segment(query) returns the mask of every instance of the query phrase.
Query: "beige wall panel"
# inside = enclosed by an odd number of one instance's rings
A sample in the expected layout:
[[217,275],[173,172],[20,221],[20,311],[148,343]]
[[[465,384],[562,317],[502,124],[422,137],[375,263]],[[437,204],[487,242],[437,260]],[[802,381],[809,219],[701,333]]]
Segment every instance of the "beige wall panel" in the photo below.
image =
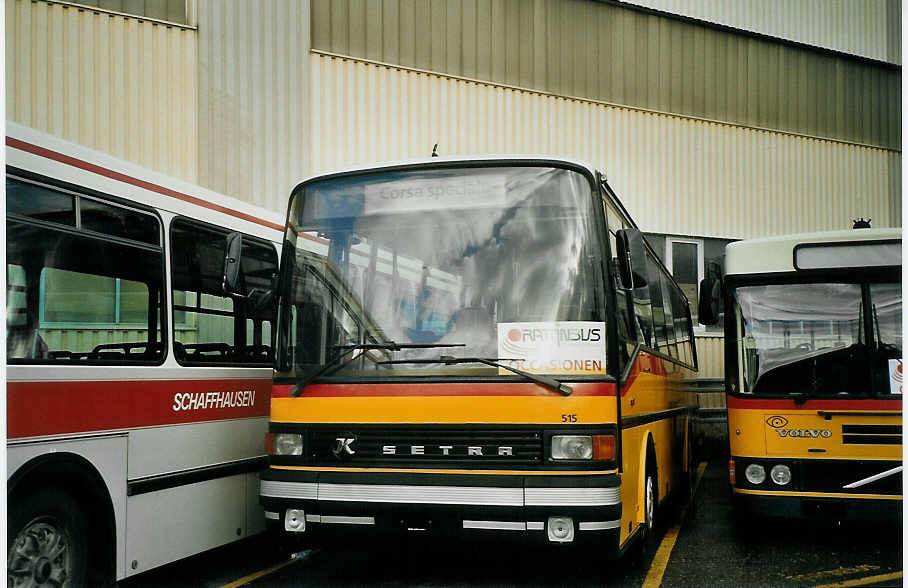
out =
[[695,2],[688,0],[623,0],[624,2],[705,21],[868,58],[893,63],[901,63],[901,0],[699,0]]
[[[312,33],[314,50],[350,57],[628,107],[900,150],[901,71],[896,65],[795,46],[790,43],[645,10],[629,4],[581,0],[312,0]],[[727,0],[728,7],[746,7],[754,13],[762,13],[764,6],[778,6],[779,15],[791,11],[780,6],[828,0]],[[719,15],[732,12],[716,7]]]
[[96,345],[118,343],[142,342],[147,341],[148,335],[146,330],[114,328],[110,329],[98,328],[41,328],[40,335],[45,342],[49,351],[64,350],[82,352],[91,352]]
[[197,181],[197,42],[195,29],[156,24],[136,19],[39,1],[9,0],[5,3],[6,31],[6,114],[8,119],[190,182]]
[[583,159],[600,168],[643,230],[673,234],[743,238],[791,232],[847,228],[855,217],[872,217],[875,227],[900,226],[901,185],[894,179],[900,170],[900,154],[895,152],[610,106],[316,54],[311,56],[312,124],[312,172],[317,172],[379,161],[428,156],[437,141],[440,155],[466,155],[500,153],[538,153]]
[[208,188],[275,211],[284,213],[291,188],[307,173],[309,158],[309,5],[307,1],[279,0],[258,3],[241,0],[198,0],[199,28],[200,168],[199,183]]
[[695,338],[697,349],[699,367],[697,378],[702,379],[719,379],[724,378],[724,338],[713,336],[699,336]]

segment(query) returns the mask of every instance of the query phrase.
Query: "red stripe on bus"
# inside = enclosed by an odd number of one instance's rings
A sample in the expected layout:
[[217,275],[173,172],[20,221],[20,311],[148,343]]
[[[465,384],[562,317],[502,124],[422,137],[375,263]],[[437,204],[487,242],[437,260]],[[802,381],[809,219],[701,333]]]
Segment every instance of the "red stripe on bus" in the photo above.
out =
[[[485,383],[395,384],[312,384],[306,387],[303,397],[432,397],[449,396],[551,396],[560,394],[544,386],[531,383]],[[607,382],[584,382],[569,384],[573,390],[572,396],[615,396],[615,384]],[[289,398],[294,385],[273,385],[272,390],[272,398]]]
[[70,156],[25,142],[8,136],[5,141],[8,146],[113,179],[194,204],[279,231],[283,231],[283,226],[226,207],[220,206],[196,197],[181,193],[159,185],[148,182],[74,158]]
[[859,411],[901,411],[902,407],[901,399],[888,400],[853,397],[846,399],[808,399],[804,404],[795,404],[793,399],[782,399],[776,398],[768,399],[756,397],[752,398],[741,398],[728,395],[726,399],[727,408],[744,409],[791,410],[836,410]]
[[222,379],[216,380],[72,381],[7,382],[7,436],[11,439],[36,436],[86,432],[267,416],[270,408],[269,389],[271,379]]

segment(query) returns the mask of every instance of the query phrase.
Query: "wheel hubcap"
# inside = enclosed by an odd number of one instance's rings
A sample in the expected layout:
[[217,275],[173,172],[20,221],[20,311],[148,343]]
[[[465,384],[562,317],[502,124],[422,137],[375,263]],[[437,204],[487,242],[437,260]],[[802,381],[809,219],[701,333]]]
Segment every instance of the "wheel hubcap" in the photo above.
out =
[[14,539],[8,553],[8,588],[42,586],[65,586],[71,571],[71,563],[68,537],[62,529],[45,521],[28,524]]
[[645,506],[646,510],[646,523],[648,528],[652,529],[653,525],[654,499],[653,479],[647,476],[646,483],[646,502]]

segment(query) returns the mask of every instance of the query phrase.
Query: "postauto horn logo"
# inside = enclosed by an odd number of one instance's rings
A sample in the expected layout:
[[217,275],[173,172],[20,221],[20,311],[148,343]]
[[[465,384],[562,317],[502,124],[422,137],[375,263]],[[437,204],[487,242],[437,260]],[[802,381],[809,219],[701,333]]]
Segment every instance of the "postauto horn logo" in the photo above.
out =
[[766,423],[770,426],[774,428],[779,428],[783,427],[787,425],[789,421],[785,417],[779,416],[772,416],[766,419]]

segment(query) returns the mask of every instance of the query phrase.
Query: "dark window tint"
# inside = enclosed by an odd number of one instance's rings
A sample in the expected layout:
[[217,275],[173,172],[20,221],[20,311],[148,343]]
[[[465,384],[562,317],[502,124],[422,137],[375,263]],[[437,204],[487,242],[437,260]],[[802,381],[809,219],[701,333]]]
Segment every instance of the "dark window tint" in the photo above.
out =
[[[16,317],[9,324],[7,343],[8,360],[12,363],[137,363],[158,361],[163,357],[164,343],[161,317],[164,277],[162,252],[111,241],[84,233],[58,230],[27,221],[9,219],[7,223],[7,272],[13,279],[7,294],[15,294]],[[129,325],[121,323],[128,316]]]
[[248,297],[231,297],[223,292],[222,281],[228,231],[178,218],[171,228],[175,343],[175,354],[179,362],[186,364],[234,363],[270,364],[273,356],[272,326],[274,321],[275,307],[269,293],[277,267],[277,257],[274,247],[244,235],[239,285]]
[[671,242],[672,270],[673,276],[691,303],[694,322],[697,318],[696,314],[698,291],[698,248],[695,243]]
[[157,221],[153,216],[85,198],[80,198],[80,215],[82,228],[118,237],[156,245],[160,244],[160,233]]
[[655,339],[653,347],[660,349],[667,344],[664,321],[665,317],[663,305],[662,285],[661,274],[662,270],[648,250],[646,256],[646,261],[648,273],[648,282],[652,312],[652,318],[654,327]]
[[10,178],[6,180],[6,199],[7,213],[25,216],[43,221],[75,226],[75,200],[74,196]]

